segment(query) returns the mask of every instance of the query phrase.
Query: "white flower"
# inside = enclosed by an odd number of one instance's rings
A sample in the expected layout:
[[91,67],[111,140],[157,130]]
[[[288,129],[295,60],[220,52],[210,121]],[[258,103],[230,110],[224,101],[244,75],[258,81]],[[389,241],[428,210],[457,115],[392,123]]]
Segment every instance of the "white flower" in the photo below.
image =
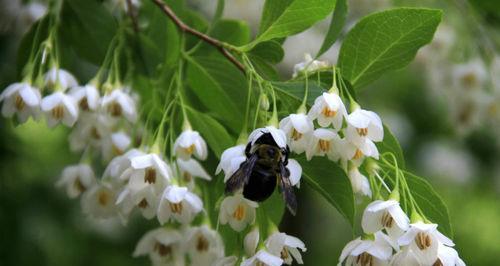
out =
[[211,266],[215,263],[217,259],[224,256],[224,246],[221,238],[218,232],[211,229],[206,225],[203,226],[191,228],[187,231],[186,241],[187,251],[190,257],[191,261],[191,265],[204,266]]
[[65,69],[53,67],[46,73],[44,78],[45,84],[45,86],[51,89],[60,89],[63,91],[69,88],[73,87],[78,86],[78,83],[75,77]]
[[363,214],[362,221],[362,228],[365,233],[374,233],[385,228],[389,236],[394,239],[400,237],[409,227],[409,219],[408,217],[401,208],[399,202],[395,200],[389,200],[385,201],[377,200],[370,203],[366,208]]
[[313,156],[322,156],[327,155],[330,160],[337,161],[340,157],[340,153],[341,147],[340,138],[334,130],[330,129],[318,128],[313,133],[307,148],[306,151],[306,159],[311,160]]
[[93,186],[96,182],[94,173],[90,165],[86,164],[79,164],[77,165],[72,165],[67,167],[63,170],[62,175],[58,182],[55,184],[58,186],[65,186],[67,193],[68,197],[75,198]]
[[357,167],[353,167],[348,171],[348,176],[350,180],[352,186],[353,192],[359,194],[371,197],[372,193],[368,179],[363,175],[362,175]]
[[421,266],[420,261],[419,263],[418,259],[411,249],[407,247],[404,247],[394,255],[390,263],[390,265],[395,266],[405,265],[406,266]]
[[180,187],[175,185],[171,185],[166,188],[161,197],[157,212],[158,221],[163,224],[171,219],[176,220],[181,223],[186,224],[190,223],[199,212],[203,210],[203,203],[201,199],[195,194],[189,191],[187,187]]
[[130,159],[131,163],[131,170],[123,174],[129,175],[130,177],[128,186],[133,190],[141,189],[146,186],[152,186],[156,194],[160,194],[164,189],[168,183],[172,175],[172,171],[166,162],[161,159],[158,154],[153,153],[148,154],[135,156]]
[[123,181],[128,181],[129,175],[122,176],[126,179],[121,178],[123,173],[129,168],[131,163],[130,159],[137,156],[145,155],[143,152],[137,149],[131,149],[122,155],[115,157],[110,161],[105,170],[103,174],[103,178],[109,179],[113,182],[118,180],[118,183],[123,183]]
[[257,140],[263,135],[268,133],[271,134],[272,138],[277,145],[279,147],[284,149],[287,145],[287,138],[285,132],[273,126],[266,126],[268,127],[255,129],[249,136],[248,141],[251,145],[254,145]]
[[[146,186],[139,189],[130,190],[130,196],[131,202],[133,206],[137,206],[144,218],[151,219],[155,217],[156,215],[159,203],[159,198],[156,192],[152,186]],[[119,198],[116,203],[119,204],[125,201],[120,201],[122,195],[121,193]],[[123,193],[127,193],[127,189],[121,192]]]
[[157,228],[146,233],[139,241],[133,253],[133,257],[148,255],[154,265],[184,265],[184,254],[182,250],[182,235],[178,232],[172,229],[161,228]]
[[47,119],[47,123],[49,127],[54,127],[57,123],[61,122],[65,125],[71,127],[74,125],[78,118],[78,107],[76,101],[70,96],[60,91],[44,97],[41,102],[41,109],[45,114]]
[[368,145],[370,144],[366,144],[367,141],[378,142],[383,140],[384,133],[384,129],[380,117],[374,112],[361,109],[358,108],[347,116],[347,120],[346,139],[355,144],[359,148],[363,150],[362,146]]
[[236,256],[230,256],[226,257],[223,257],[216,260],[212,266],[234,266],[236,263],[238,259]]
[[224,171],[225,176],[224,179],[224,184],[233,174],[233,173],[237,171],[242,163],[246,160],[245,151],[245,145],[236,145],[238,146],[231,147],[227,149],[222,153],[221,158],[216,170],[216,174],[219,174],[221,170]]
[[188,160],[193,153],[199,160],[205,160],[208,154],[206,142],[204,140],[197,131],[185,130],[179,136],[176,140],[174,144],[174,152],[177,157],[184,160]]
[[276,232],[271,235],[267,239],[265,244],[268,251],[273,255],[280,256],[283,260],[285,264],[291,265],[294,258],[298,264],[303,264],[302,258],[298,248],[303,252],[307,250],[304,243],[299,239],[295,237],[286,234],[284,233]]
[[293,78],[297,77],[299,73],[304,72],[312,72],[319,69],[328,67],[329,63],[325,61],[313,60],[313,59],[310,54],[306,53],[304,56],[304,61],[299,63],[294,66],[293,74]]
[[336,131],[340,130],[342,126],[343,118],[347,116],[347,112],[344,104],[338,94],[328,92],[324,92],[321,96],[317,97],[313,105],[309,111],[308,115],[312,121],[313,120],[317,119],[319,126],[326,127],[332,124]]
[[440,243],[438,247],[438,259],[433,265],[454,266],[464,266],[466,265],[464,261],[459,257],[457,251],[454,249],[450,247],[444,245]]
[[373,239],[367,239],[363,240],[359,237],[352,241],[347,244],[342,251],[339,261],[338,265],[342,265],[344,261],[346,266],[353,265],[365,266],[374,265],[387,265],[392,254],[392,246],[390,241],[388,237],[384,234],[380,232],[376,232]]
[[226,197],[222,202],[220,206],[219,220],[221,224],[229,224],[234,230],[239,232],[243,230],[247,225],[254,223],[256,214],[257,203],[244,198],[241,193],[235,195]]
[[112,217],[116,214],[116,210],[115,205],[116,194],[109,184],[102,183],[95,185],[86,191],[82,196],[82,206],[83,212],[97,218],[108,218]]
[[480,89],[484,86],[486,81],[487,81],[488,75],[486,68],[483,61],[479,58],[475,58],[463,64],[454,65],[452,72],[453,88],[459,90],[456,92],[462,94],[475,91]]
[[96,111],[100,104],[100,96],[99,92],[95,86],[88,84],[87,85],[74,87],[69,91],[69,95],[71,95],[75,100],[80,108],[81,111]]
[[101,142],[101,146],[103,157],[108,160],[116,156],[122,155],[128,148],[131,143],[131,139],[125,132],[121,131],[120,132],[116,132],[105,138]]
[[245,260],[241,263],[241,266],[259,266],[263,265],[270,266],[279,266],[283,264],[283,260],[279,257],[275,256],[264,250],[259,250],[255,255]]
[[447,246],[454,246],[454,243],[448,238],[442,234],[437,230],[437,224],[426,224],[422,222],[415,222],[417,223],[412,223],[406,233],[401,236],[398,240],[398,244],[401,246],[409,246],[416,256],[420,262],[426,265],[431,265],[437,260],[438,256],[438,248],[440,243],[441,243]]
[[299,163],[295,160],[293,159],[289,159],[286,168],[289,170],[290,174],[289,179],[292,186],[297,186],[299,189],[300,187],[300,181],[302,174],[302,168]]
[[370,140],[366,138],[362,140],[361,144],[356,144],[344,138],[341,141],[340,157],[344,160],[356,162],[355,163],[360,166],[362,162],[365,157],[371,157],[378,160],[379,158],[379,153],[377,148],[375,144]]
[[283,130],[288,138],[288,143],[291,150],[298,154],[299,154],[305,151],[309,142],[309,138],[314,128],[313,122],[309,118],[306,114],[291,114],[290,115],[281,120],[279,124],[280,129]]
[[101,103],[102,108],[109,114],[113,117],[117,118],[122,116],[130,122],[133,123],[136,121],[137,117],[136,104],[132,97],[126,92],[122,89],[115,89],[110,93],[108,93],[103,96]]
[[259,229],[260,228],[256,227],[246,235],[244,239],[244,246],[245,254],[250,257],[254,255],[256,251],[256,249],[258,245],[260,236]]
[[208,174],[200,163],[194,159],[190,158],[192,159],[187,160],[177,159],[176,162],[181,174],[182,178],[191,185],[194,184],[193,179],[193,177],[197,177],[210,181],[212,177]]
[[17,118],[20,123],[24,123],[31,115],[34,119],[38,119],[40,111],[41,95],[38,89],[35,88],[26,83],[15,83],[8,86],[0,95],[0,102],[3,102],[2,110],[2,115],[5,117],[10,118],[17,113]]
[[85,115],[81,114],[80,118],[73,128],[69,136],[70,149],[75,152],[83,150],[88,145],[95,147],[100,147],[109,143],[111,132],[111,128],[112,123],[109,118],[99,113],[88,113]]

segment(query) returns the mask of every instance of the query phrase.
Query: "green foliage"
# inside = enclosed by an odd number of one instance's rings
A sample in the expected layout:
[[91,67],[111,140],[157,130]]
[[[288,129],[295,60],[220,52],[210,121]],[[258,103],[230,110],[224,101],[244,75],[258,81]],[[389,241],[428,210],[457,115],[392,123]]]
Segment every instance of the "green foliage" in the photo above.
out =
[[398,8],[380,12],[368,16],[361,19],[347,35],[342,45],[338,60],[343,76],[347,78],[355,88],[361,87],[375,80],[387,71],[399,69],[407,65],[414,57],[418,49],[424,45],[430,42],[437,27],[441,20],[442,12],[439,10],[416,8]]
[[324,53],[333,45],[341,33],[346,21],[347,17],[347,13],[348,9],[347,0],[338,0],[332,17],[328,31],[325,36],[324,40],[316,56],[317,57],[321,56]]
[[401,147],[399,143],[388,127],[384,124],[384,138],[382,142],[375,143],[378,149],[380,154],[388,153],[392,153],[395,157],[397,161],[398,167],[401,169],[405,169],[405,162],[403,152]]
[[312,160],[308,161],[303,158],[298,159],[299,162],[303,170],[303,177],[304,183],[320,194],[348,220],[352,226],[354,223],[354,218],[355,210],[353,193],[350,181],[344,170],[340,168],[337,164],[323,157],[316,157]]

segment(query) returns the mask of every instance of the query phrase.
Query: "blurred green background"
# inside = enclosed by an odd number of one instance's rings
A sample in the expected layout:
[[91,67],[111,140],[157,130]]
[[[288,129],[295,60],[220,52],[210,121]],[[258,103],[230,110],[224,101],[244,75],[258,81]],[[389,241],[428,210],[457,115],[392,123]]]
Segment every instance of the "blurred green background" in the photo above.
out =
[[[136,243],[145,231],[156,226],[156,221],[147,222],[142,218],[134,217],[125,228],[117,221],[95,221],[82,215],[78,200],[68,200],[64,192],[54,186],[64,166],[78,161],[79,157],[69,152],[67,142],[68,130],[62,127],[51,130],[42,123],[31,122],[18,126],[8,119],[0,118],[0,265],[149,265],[148,258],[133,259],[131,255]],[[364,107],[379,112],[400,138],[410,170],[428,179],[448,205],[454,232],[454,240],[460,255],[468,265],[498,265],[498,252],[500,248],[500,179],[499,128],[487,123],[475,127],[466,134],[456,134],[456,124],[449,120],[446,98],[434,94],[427,88],[422,65],[414,64],[405,69],[386,76],[358,95]],[[281,226],[283,230],[304,240],[308,249],[304,256],[305,265],[336,265],[341,248],[359,232],[359,227],[352,231],[344,219],[322,199],[304,186],[299,193],[299,215],[293,218],[287,213]],[[17,81],[16,64],[17,47],[22,30],[5,30],[0,33],[0,88]],[[480,23],[488,23],[499,29],[499,7],[491,3],[498,1],[475,1],[473,5],[478,15],[485,19]],[[389,4],[371,5],[369,1],[349,1],[354,12],[367,13],[393,5],[415,4],[408,1],[395,1]],[[453,8],[464,3],[450,1],[444,4],[427,1],[422,5],[445,7],[445,19],[451,21],[460,20],[460,13]],[[467,174],[459,179],[452,171],[437,171],[428,161],[437,163],[437,168],[450,169],[464,169]],[[447,147],[437,158],[432,148]],[[197,1],[193,1],[192,6],[203,10],[204,6]],[[282,65],[285,75],[293,66]],[[457,158],[457,148],[466,159]],[[362,210],[363,202],[358,209],[358,217]],[[238,4],[232,6],[238,10]]]

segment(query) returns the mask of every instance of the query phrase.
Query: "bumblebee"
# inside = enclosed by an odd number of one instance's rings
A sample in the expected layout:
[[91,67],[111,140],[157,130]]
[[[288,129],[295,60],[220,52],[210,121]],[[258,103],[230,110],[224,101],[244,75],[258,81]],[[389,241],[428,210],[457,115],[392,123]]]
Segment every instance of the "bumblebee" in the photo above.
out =
[[232,193],[243,188],[243,196],[248,199],[254,201],[261,202],[270,197],[278,184],[281,193],[288,209],[294,216],[296,213],[297,203],[293,188],[290,181],[290,172],[287,168],[288,158],[290,151],[288,145],[284,148],[279,147],[269,132],[263,134],[253,142],[249,142],[245,149],[246,160],[240,165],[238,170],[226,181],[225,193]]

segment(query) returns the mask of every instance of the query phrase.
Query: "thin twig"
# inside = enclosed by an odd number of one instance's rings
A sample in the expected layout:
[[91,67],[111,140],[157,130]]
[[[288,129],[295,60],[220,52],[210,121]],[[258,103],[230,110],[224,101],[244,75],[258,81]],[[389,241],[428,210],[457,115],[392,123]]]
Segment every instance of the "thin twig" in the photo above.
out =
[[177,16],[170,7],[161,0],[152,0],[176,25],[181,31],[188,33],[215,47],[232,63],[245,74],[245,68],[242,63],[237,60],[226,48],[227,48],[224,43],[192,28],[187,25],[181,20]]
[[139,32],[139,27],[137,19],[137,15],[134,9],[134,7],[132,3],[132,0],[126,0],[127,8],[127,12],[131,19],[133,26],[134,31],[137,33]]

